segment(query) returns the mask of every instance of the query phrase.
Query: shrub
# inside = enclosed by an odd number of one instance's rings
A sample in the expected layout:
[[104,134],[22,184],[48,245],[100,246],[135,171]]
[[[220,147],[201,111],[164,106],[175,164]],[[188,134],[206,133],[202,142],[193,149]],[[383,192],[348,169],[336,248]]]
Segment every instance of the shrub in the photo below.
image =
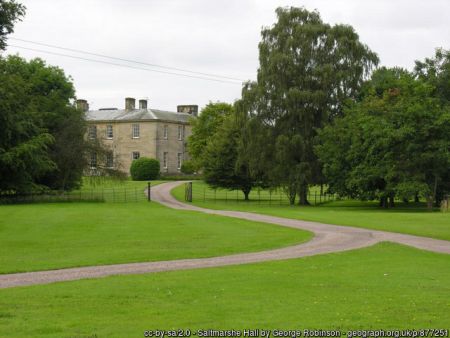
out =
[[196,171],[195,168],[194,163],[191,161],[184,161],[182,164],[181,168],[181,172],[184,174],[188,174],[188,175],[192,174]]
[[130,172],[132,179],[136,181],[139,180],[153,180],[159,178],[160,168],[160,164],[158,160],[146,157],[142,157],[133,161],[130,168]]

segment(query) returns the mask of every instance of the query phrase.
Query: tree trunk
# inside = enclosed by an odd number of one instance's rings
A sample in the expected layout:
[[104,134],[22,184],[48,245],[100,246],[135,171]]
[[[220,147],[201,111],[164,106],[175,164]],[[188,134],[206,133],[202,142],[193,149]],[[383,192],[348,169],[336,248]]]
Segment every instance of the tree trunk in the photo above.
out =
[[433,204],[436,199],[437,188],[438,178],[439,177],[435,176],[434,184],[433,186],[433,190],[426,196],[427,208],[431,212],[433,208]]
[[426,199],[427,203],[427,207],[428,211],[432,211],[433,207],[433,203],[434,199],[432,195],[427,195]]
[[296,195],[295,191],[294,193],[290,192],[288,195],[289,201],[289,203],[292,207],[295,203]]
[[380,198],[380,207],[384,208],[388,208],[387,197],[385,196],[381,197]]
[[418,193],[416,193],[414,198],[414,202],[417,203],[419,203],[419,197]]
[[320,195],[323,195],[323,183],[321,183],[320,186]]
[[394,195],[392,194],[390,195],[389,196],[389,208],[393,208],[395,206],[394,201]]
[[307,199],[307,193],[308,189],[306,185],[306,187],[302,186],[299,190],[299,205],[309,205],[309,203]]
[[249,201],[249,194],[251,190],[250,188],[243,188],[242,190],[244,194],[244,199],[245,201]]

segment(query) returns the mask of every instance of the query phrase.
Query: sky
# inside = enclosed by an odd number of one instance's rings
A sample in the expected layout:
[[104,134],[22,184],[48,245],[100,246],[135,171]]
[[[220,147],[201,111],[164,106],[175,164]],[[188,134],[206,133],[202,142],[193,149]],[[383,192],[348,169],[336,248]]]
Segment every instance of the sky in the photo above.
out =
[[[242,82],[255,79],[258,66],[258,46],[261,28],[273,25],[276,21],[275,8],[293,6],[319,11],[324,22],[332,24],[340,23],[352,25],[362,41],[378,54],[382,65],[390,67],[397,66],[412,69],[415,61],[433,56],[436,47],[450,48],[450,0],[300,0],[296,1],[260,0],[60,0],[17,0],[27,6],[27,12],[22,22],[17,23],[5,54],[19,54],[27,59],[42,57],[48,64],[58,66],[72,77],[78,98],[88,100],[91,110],[106,107],[124,108],[125,97],[146,98],[151,108],[174,111],[179,104],[196,104],[203,108],[208,102],[233,102],[240,97]],[[192,71],[196,74],[106,58],[38,45],[14,39],[20,39],[150,64]],[[39,52],[35,49],[102,61],[107,63],[89,61]],[[209,77],[198,73],[216,74],[226,77],[213,82]],[[173,75],[160,72],[178,73],[186,76]],[[16,47],[11,45],[34,49],[34,51]],[[200,79],[193,76],[210,79]]]

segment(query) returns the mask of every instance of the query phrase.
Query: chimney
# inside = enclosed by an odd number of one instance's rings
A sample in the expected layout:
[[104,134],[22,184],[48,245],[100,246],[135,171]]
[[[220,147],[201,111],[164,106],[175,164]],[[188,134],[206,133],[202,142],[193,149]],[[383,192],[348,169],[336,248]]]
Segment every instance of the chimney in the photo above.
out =
[[178,105],[177,108],[177,112],[180,113],[187,113],[192,115],[193,116],[197,117],[198,115],[198,105]]
[[132,98],[129,97],[125,98],[125,108],[127,111],[134,110],[135,108],[135,98]]
[[77,101],[76,99],[76,105],[77,109],[84,111],[82,112],[87,112],[89,109],[89,105],[87,101],[87,100],[82,99],[78,99]]
[[147,109],[147,101],[146,99],[143,99],[139,100],[139,109]]

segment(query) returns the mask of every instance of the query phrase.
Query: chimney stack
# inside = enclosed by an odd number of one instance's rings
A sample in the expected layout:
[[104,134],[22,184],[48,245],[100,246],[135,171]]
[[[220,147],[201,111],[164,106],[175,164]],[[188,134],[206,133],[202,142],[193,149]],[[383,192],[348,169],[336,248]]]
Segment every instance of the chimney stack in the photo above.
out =
[[89,109],[89,105],[87,101],[87,100],[82,99],[78,99],[77,101],[76,99],[76,105],[77,109],[84,111],[82,112],[87,112]]
[[139,109],[147,109],[147,101],[146,99],[143,99],[139,100]]
[[135,98],[132,98],[129,97],[125,98],[125,108],[127,111],[134,110],[135,108]]
[[187,113],[192,115],[193,116],[197,117],[198,115],[198,105],[178,105],[177,108],[177,112],[180,113]]

